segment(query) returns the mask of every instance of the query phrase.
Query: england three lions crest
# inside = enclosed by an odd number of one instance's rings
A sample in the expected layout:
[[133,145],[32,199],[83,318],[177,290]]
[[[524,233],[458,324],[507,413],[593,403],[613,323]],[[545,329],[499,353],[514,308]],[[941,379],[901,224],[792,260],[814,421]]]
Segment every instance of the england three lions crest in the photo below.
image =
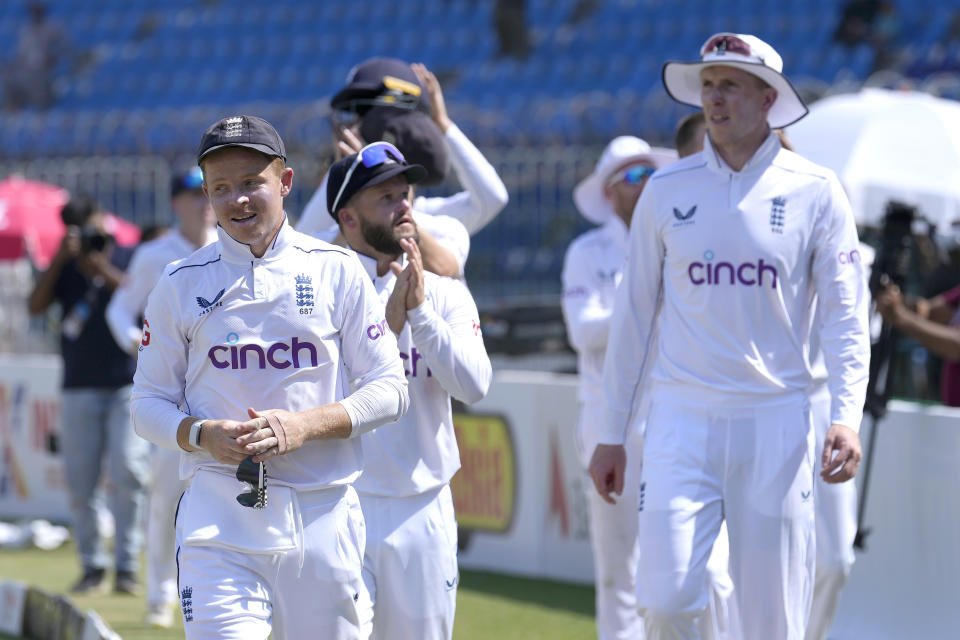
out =
[[312,277],[305,274],[300,274],[295,277],[295,291],[296,303],[301,315],[305,315],[312,312],[314,305],[314,292],[312,284]]
[[786,198],[780,197],[776,197],[772,199],[770,218],[770,225],[772,233],[783,234],[784,230]]

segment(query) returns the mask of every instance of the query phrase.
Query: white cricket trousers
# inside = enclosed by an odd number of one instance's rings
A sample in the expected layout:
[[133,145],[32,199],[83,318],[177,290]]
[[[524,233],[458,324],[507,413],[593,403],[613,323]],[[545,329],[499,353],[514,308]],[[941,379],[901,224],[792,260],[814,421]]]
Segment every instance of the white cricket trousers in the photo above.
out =
[[372,640],[449,640],[452,636],[459,577],[457,559],[457,526],[450,487],[446,484],[425,493],[407,497],[387,497],[362,494],[360,499],[367,527],[367,535],[363,569],[366,586],[374,603]]
[[[337,640],[367,639],[362,627],[370,616],[370,601],[361,577],[365,530],[360,504],[352,485],[296,493],[294,498],[283,501],[283,491],[268,482],[268,508],[274,509],[274,515],[260,527],[252,525],[266,511],[241,506],[242,511],[224,512],[232,508],[238,482],[214,495],[195,496],[198,472],[183,497],[177,517],[177,544],[178,584],[187,640],[267,640],[302,640],[310,637]],[[276,546],[289,546],[286,542],[293,539],[292,549],[267,551],[271,540],[280,540]],[[236,550],[247,538],[261,550]],[[204,520],[225,523],[204,525]],[[286,524],[295,522],[292,533]]]
[[[627,458],[623,492],[612,506],[601,498],[588,474],[584,485],[589,511],[590,540],[594,559],[596,624],[598,640],[640,640],[644,637],[643,620],[638,611],[637,572],[639,557],[638,524],[639,491],[646,407],[638,413],[637,422],[631,429],[625,443]],[[740,630],[735,605],[732,598],[733,585],[728,572],[729,550],[727,532],[724,524],[711,552],[707,566],[706,579],[709,596],[708,614],[699,623],[704,640],[727,640]],[[597,441],[592,426],[603,407],[583,405],[576,435],[581,459],[587,468]]]
[[638,579],[641,612],[644,616],[647,640],[701,639],[700,623],[708,610],[707,561],[722,524],[726,519],[730,548],[730,569],[743,640],[803,640],[811,603],[814,572],[814,438],[808,400],[803,393],[751,400],[751,406],[704,406],[694,389],[655,385],[646,432],[640,494],[639,536],[640,552]]
[[151,453],[151,482],[149,492],[146,538],[146,597],[149,605],[171,605],[177,601],[177,592],[175,555],[175,517],[178,500],[186,488],[186,482],[179,478],[180,452],[165,447],[153,446]]
[[[855,559],[853,544],[857,526],[857,489],[853,480],[837,484],[828,484],[817,475],[815,482],[816,554],[815,580],[812,609],[806,633],[806,640],[826,640],[836,614],[840,592],[845,585]],[[814,459],[818,468],[826,433],[830,426],[830,396],[825,384],[820,386],[810,396],[811,408],[816,436],[816,453]]]

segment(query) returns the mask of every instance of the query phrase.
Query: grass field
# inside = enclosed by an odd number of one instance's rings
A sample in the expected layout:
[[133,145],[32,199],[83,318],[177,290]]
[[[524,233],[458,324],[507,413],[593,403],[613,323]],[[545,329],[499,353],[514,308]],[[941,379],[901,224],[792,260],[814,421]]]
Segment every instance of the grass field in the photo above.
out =
[[[593,623],[594,603],[593,588],[464,570],[461,575],[454,635],[454,640],[541,640],[577,640],[595,637]],[[0,577],[22,581],[53,593],[65,593],[78,575],[77,557],[73,546],[68,544],[54,551],[26,550],[0,551]],[[142,597],[122,596],[111,594],[72,598],[80,610],[95,609],[124,640],[165,640],[183,637],[182,622],[172,630],[149,629],[142,622],[146,607]]]

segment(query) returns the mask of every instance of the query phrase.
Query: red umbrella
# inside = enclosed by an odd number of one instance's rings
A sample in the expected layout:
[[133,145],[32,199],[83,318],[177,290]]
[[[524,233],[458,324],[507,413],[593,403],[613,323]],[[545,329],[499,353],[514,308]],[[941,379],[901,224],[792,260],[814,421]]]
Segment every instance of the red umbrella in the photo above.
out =
[[[65,189],[45,183],[27,180],[19,176],[12,176],[0,182],[0,259],[16,259],[27,255],[39,269],[46,269],[58,249],[65,230],[60,214],[62,208],[69,198],[69,194]],[[111,213],[106,213],[106,228],[122,246],[134,246],[139,242],[140,230],[137,226]]]
[[57,251],[64,232],[64,226],[60,217],[60,211],[69,198],[68,192],[62,188],[40,182],[26,180],[18,176],[12,176],[0,182],[0,259],[15,259],[28,255],[39,268],[45,269]]

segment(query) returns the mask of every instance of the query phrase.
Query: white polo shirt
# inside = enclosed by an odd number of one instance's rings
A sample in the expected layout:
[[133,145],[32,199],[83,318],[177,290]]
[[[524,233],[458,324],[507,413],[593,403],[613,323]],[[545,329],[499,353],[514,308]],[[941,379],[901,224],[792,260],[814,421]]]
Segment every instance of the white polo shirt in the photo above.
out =
[[[483,343],[476,306],[468,289],[462,281],[424,272],[426,301],[407,313],[408,320],[397,339],[410,397],[410,410],[397,422],[365,434],[362,439],[365,459],[364,471],[354,486],[360,494],[395,497],[412,496],[446,484],[460,467],[460,458],[452,421],[450,397],[470,404],[486,396],[492,377],[491,364]],[[374,259],[358,254],[384,305],[393,291],[397,279],[391,271],[378,278]]]
[[[141,317],[146,306],[148,297],[160,278],[166,265],[192,254],[197,248],[181,232],[179,228],[174,228],[161,236],[138,246],[126,271],[123,283],[115,291],[106,310],[106,321],[117,344],[131,355],[136,355],[139,342],[141,338]],[[213,228],[207,228],[204,246],[217,241],[217,231]]]
[[[608,403],[600,443],[622,444],[645,361],[656,353],[649,375],[654,384],[684,392],[692,402],[741,406],[779,399],[784,393],[805,391],[812,381],[809,343],[814,321],[813,304],[816,299],[820,314],[819,334],[829,377],[832,422],[859,429],[869,369],[868,298],[855,224],[847,199],[834,173],[782,148],[773,132],[740,172],[727,167],[706,138],[704,150],[661,170],[651,177],[635,209],[630,234],[630,256],[616,300],[603,378]],[[654,344],[650,338],[659,311],[659,333]]]
[[[248,245],[237,242],[218,227],[219,240],[168,266],[148,301],[132,399],[132,411],[137,434],[159,445],[179,450],[176,440],[177,425],[188,415],[216,419],[248,420],[246,408],[300,411],[340,401],[352,419],[354,436],[403,415],[409,402],[395,339],[383,320],[383,306],[354,253],[296,232],[285,221],[274,242],[261,259],[252,256]],[[360,438],[308,442],[301,448],[269,461],[270,480],[307,490],[352,482],[363,467]],[[233,475],[236,466],[218,464],[205,450],[181,455],[181,476],[188,479],[200,465]]]

